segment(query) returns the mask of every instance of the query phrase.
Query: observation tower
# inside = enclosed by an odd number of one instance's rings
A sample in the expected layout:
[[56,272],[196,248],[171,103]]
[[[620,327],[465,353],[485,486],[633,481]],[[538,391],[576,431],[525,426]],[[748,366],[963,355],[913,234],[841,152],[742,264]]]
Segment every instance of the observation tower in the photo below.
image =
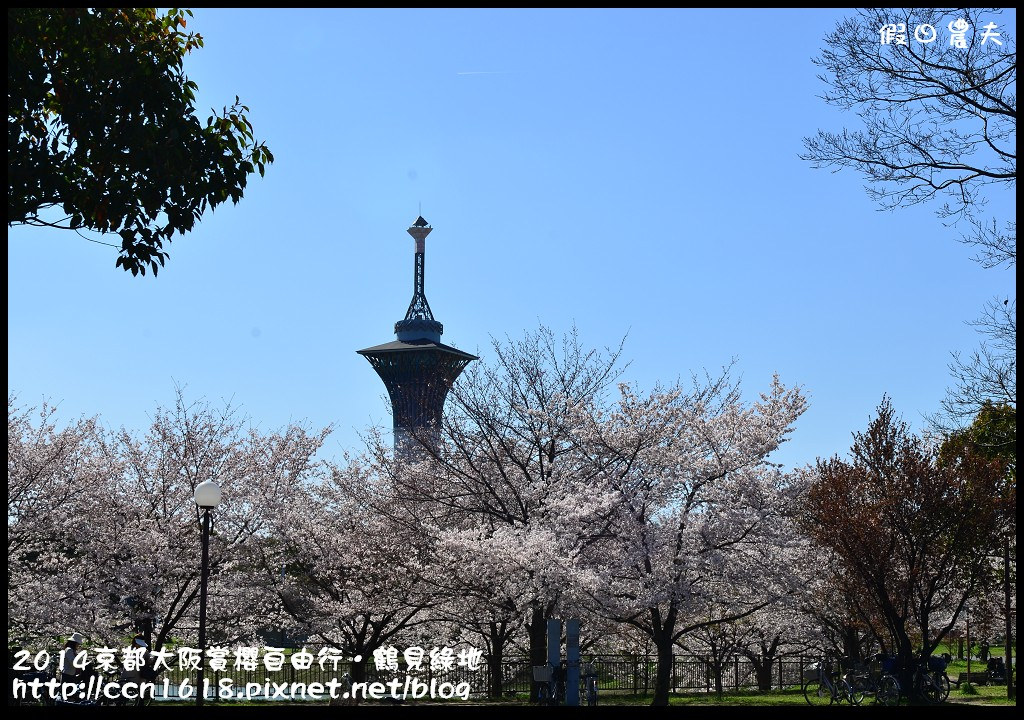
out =
[[469,363],[479,358],[439,342],[444,326],[434,318],[424,292],[425,240],[433,229],[421,215],[408,230],[415,242],[414,267],[414,292],[405,317],[394,325],[395,341],[356,351],[369,361],[386,386],[392,404],[395,450],[407,449],[411,443],[432,441],[440,427],[445,399],[454,382]]

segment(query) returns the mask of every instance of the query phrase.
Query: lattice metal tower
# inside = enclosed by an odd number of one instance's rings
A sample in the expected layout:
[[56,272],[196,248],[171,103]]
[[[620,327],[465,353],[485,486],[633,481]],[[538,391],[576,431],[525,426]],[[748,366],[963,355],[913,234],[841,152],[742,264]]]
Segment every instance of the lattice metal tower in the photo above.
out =
[[479,358],[439,342],[444,326],[435,320],[424,293],[425,240],[433,228],[420,215],[408,231],[415,241],[414,294],[404,319],[395,323],[396,341],[357,351],[367,359],[386,385],[392,405],[395,449],[405,448],[416,441],[411,437],[429,438],[440,427],[445,399],[454,382],[468,364]]

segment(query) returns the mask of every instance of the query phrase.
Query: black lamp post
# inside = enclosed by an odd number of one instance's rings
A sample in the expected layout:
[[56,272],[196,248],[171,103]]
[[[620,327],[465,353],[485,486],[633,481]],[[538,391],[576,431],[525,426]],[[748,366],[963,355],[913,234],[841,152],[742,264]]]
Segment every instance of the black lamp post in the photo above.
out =
[[1005,630],[1004,646],[1005,654],[1005,672],[1007,684],[1007,697],[1012,700],[1016,698],[1015,686],[1013,682],[1013,634],[1014,626],[1012,619],[1011,585],[1010,572],[1010,534],[1007,530],[1004,535],[1004,596]]
[[200,660],[197,679],[196,698],[197,707],[202,706],[205,697],[204,678],[206,643],[205,627],[206,623],[206,611],[207,589],[209,569],[209,549],[210,511],[220,503],[221,495],[220,487],[214,482],[207,480],[196,487],[194,496],[196,504],[203,510],[202,531],[202,556],[200,598],[199,631]]
[[974,685],[971,681],[971,659],[972,651],[970,631],[970,604],[969,602],[965,604],[966,620],[966,631],[967,653],[967,679],[968,685]]

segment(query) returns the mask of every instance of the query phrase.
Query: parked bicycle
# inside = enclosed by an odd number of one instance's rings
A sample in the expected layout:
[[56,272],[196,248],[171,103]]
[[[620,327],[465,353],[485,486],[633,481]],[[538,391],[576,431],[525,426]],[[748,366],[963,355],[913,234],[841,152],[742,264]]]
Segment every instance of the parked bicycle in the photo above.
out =
[[[48,688],[42,687],[35,694],[31,691],[34,682],[41,686],[53,677],[52,671],[46,670],[37,670],[23,671],[9,670],[9,696],[8,705],[54,705],[54,698]],[[15,693],[15,685],[19,686],[19,692]]]
[[564,702],[565,694],[565,688],[564,669],[559,666],[544,665],[540,666],[533,666],[533,680],[538,683],[538,689],[537,702],[542,705],[559,705]]
[[819,660],[817,677],[806,680],[803,690],[807,704],[824,706],[839,702],[847,701],[852,705],[858,705],[864,699],[864,691],[855,687],[852,683],[852,673],[840,674],[838,668],[835,669],[830,655],[825,655]]
[[1004,682],[1006,679],[1006,667],[1003,657],[990,657],[987,663],[986,672],[986,678],[990,684]]
[[864,697],[872,695],[878,705],[895,706],[899,704],[901,692],[900,684],[893,673],[895,669],[895,658],[879,653],[873,657],[867,666],[856,667],[848,673],[846,679],[855,689],[855,696],[862,693]]
[[950,681],[945,671],[949,661],[948,655],[938,657],[929,657],[918,662],[914,674],[914,687],[917,695],[931,703],[942,703],[948,698],[950,691]]
[[154,701],[153,693],[146,689],[144,683],[155,682],[156,675],[141,682],[127,681],[117,678],[115,673],[106,684],[105,688],[106,692],[99,699],[99,705],[119,707],[146,707],[152,705]]
[[580,705],[596,706],[598,699],[598,684],[597,680],[598,676],[595,664],[591,661],[582,665],[580,669]]

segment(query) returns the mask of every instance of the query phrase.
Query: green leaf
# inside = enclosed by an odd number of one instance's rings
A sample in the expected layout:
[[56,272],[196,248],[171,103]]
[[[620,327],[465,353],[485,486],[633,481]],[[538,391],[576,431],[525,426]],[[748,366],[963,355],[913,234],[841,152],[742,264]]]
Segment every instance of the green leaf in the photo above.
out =
[[10,136],[24,139],[9,146],[9,177],[25,177],[23,184],[9,187],[10,225],[28,221],[44,208],[42,198],[60,198],[70,228],[88,227],[118,233],[123,243],[115,267],[142,274],[150,262],[162,267],[166,257],[153,248],[153,243],[190,230],[204,213],[229,198],[238,203],[247,179],[258,165],[262,177],[270,155],[253,146],[253,125],[238,95],[221,116],[214,111],[203,126],[193,107],[200,88],[182,72],[184,54],[204,44],[200,34],[183,32],[190,10],[82,8],[10,8],[9,13],[9,107],[18,110],[9,114]]

